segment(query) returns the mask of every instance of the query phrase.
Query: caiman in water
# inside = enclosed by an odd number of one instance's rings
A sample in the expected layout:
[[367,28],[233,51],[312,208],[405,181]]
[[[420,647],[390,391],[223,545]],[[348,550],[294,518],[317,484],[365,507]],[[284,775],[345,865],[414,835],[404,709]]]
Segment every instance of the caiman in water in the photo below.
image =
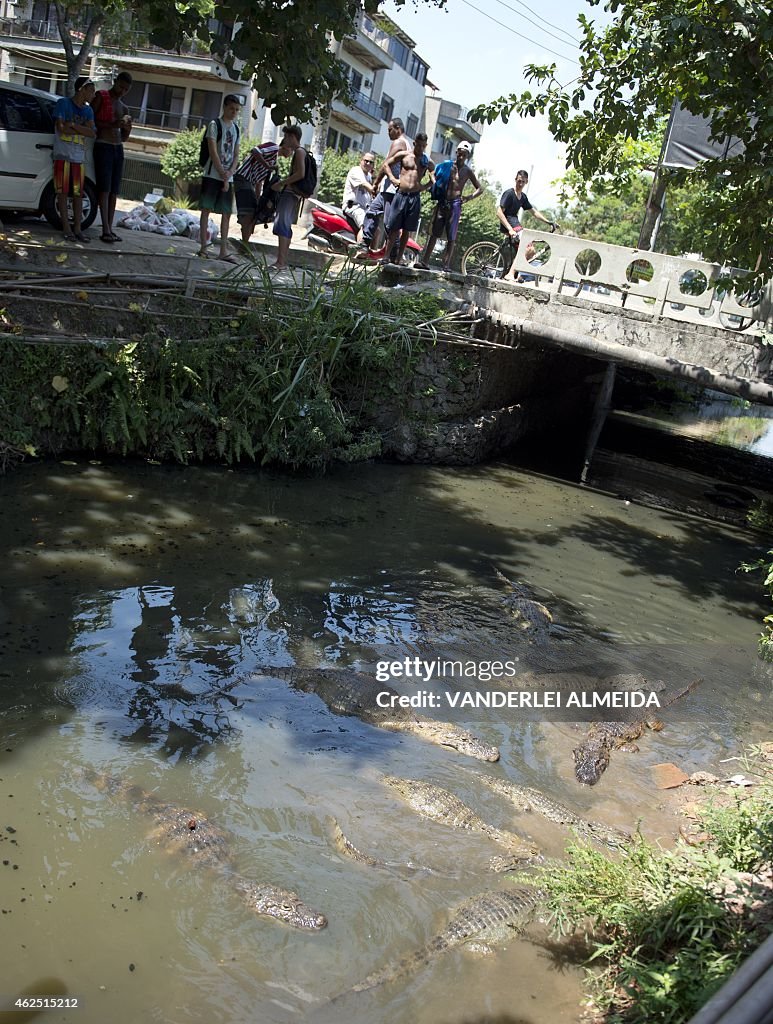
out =
[[512,832],[498,829],[481,819],[475,812],[452,793],[433,784],[421,781],[385,776],[382,782],[400,796],[422,817],[459,829],[485,834],[508,850],[507,861],[498,857],[492,866],[496,870],[505,870],[519,862],[539,856],[539,848]]
[[326,927],[327,921],[323,915],[305,904],[296,893],[266,882],[259,883],[243,877],[234,871],[230,852],[231,838],[226,832],[198,813],[166,803],[139,787],[112,776],[99,774],[91,770],[83,770],[83,776],[101,791],[128,802],[156,822],[150,838],[158,845],[171,852],[186,854],[191,864],[197,868],[212,869],[223,875],[250,909],[257,913],[283,922],[297,928],[319,930]]
[[552,615],[545,605],[535,600],[524,583],[511,581],[494,566],[496,576],[510,588],[510,594],[505,598],[504,602],[522,630],[536,643],[541,644],[546,643],[549,637],[549,627],[553,620]]
[[626,846],[631,842],[631,834],[600,822],[584,819],[571,810],[535,788],[517,785],[508,781],[476,774],[477,779],[495,792],[509,800],[519,810],[536,812],[553,822],[570,828],[579,834],[614,848]]
[[488,944],[500,944],[521,933],[529,923],[541,898],[539,890],[524,886],[513,886],[507,890],[485,892],[468,900],[461,905],[448,925],[422,948],[373,972],[348,991],[362,992],[415,973],[440,955],[456,947],[465,946],[486,950]]
[[[593,722],[582,742],[573,751],[576,778],[583,784],[595,785],[608,766],[612,749],[635,751],[639,749],[634,742],[648,729],[659,732],[665,724],[656,717],[644,714],[628,721]],[[641,675],[629,675],[615,678],[609,681],[616,684],[618,689],[656,690],[663,687],[662,683],[652,684]],[[668,706],[689,693],[697,686],[700,680],[696,680],[672,695],[663,697],[660,701],[660,709]]]
[[417,715],[410,708],[378,706],[377,696],[382,693],[382,703],[389,703],[392,696],[398,697],[397,692],[365,674],[346,669],[308,669],[264,666],[259,669],[260,674],[285,680],[295,689],[316,695],[336,714],[356,717],[366,723],[386,730],[410,733],[434,744],[452,748],[463,754],[486,762],[496,762],[500,756],[498,748],[486,743],[469,732],[449,723],[430,719]]

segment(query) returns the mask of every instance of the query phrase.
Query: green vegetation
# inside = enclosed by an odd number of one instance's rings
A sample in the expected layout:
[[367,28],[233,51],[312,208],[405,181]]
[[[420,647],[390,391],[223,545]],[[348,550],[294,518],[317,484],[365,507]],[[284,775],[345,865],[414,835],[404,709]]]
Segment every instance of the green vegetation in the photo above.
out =
[[178,133],[170,143],[164,148],[160,160],[162,172],[174,181],[178,191],[182,193],[189,182],[197,182],[201,179],[202,169],[199,161],[201,141],[203,130],[199,128],[188,130]]
[[[215,458],[230,463],[245,459],[316,468],[333,459],[350,460],[371,457],[380,453],[380,437],[369,427],[368,412],[381,404],[397,411],[410,398],[412,374],[419,353],[432,339],[432,321],[443,315],[436,301],[425,296],[409,299],[383,298],[360,268],[353,268],[332,279],[309,273],[304,295],[280,292],[266,273],[260,288],[253,287],[242,270],[231,275],[214,299],[196,298],[195,316],[191,318],[191,300],[176,298],[173,305],[147,311],[138,305],[128,306],[130,343],[101,348],[95,345],[27,344],[6,341],[0,353],[0,438],[10,452],[75,450],[140,455],[183,462]],[[243,292],[229,294],[229,284]]]
[[769,147],[773,133],[773,108],[770,104],[770,41],[773,30],[773,10],[770,5],[735,0],[610,0],[605,8],[615,16],[611,24],[601,28],[581,14],[580,73],[567,87],[558,83],[555,65],[528,65],[526,74],[537,90],[506,96],[472,110],[469,117],[488,120],[546,113],[552,135],[567,146],[567,165],[588,181],[618,181],[618,170],[627,158],[626,147],[658,132],[676,96],[691,113],[711,118],[716,138],[739,137],[746,148],[733,148],[727,158],[705,161],[692,170],[675,173],[676,182],[689,184],[701,243],[695,247],[708,259],[759,270],[761,276],[772,277]]
[[[726,807],[710,806],[698,816],[706,840],[696,846],[680,840],[672,851],[659,849],[638,836],[629,850],[617,860],[585,845],[570,845],[565,863],[550,864],[538,870],[538,884],[546,893],[548,912],[555,927],[561,934],[586,928],[591,952],[589,978],[593,1007],[607,1024],[684,1024],[764,939],[771,928],[770,909],[773,891],[757,874],[773,865],[773,768],[760,757],[754,757],[745,765],[747,774],[758,777],[753,796]],[[767,916],[755,913],[755,900],[767,904]]]

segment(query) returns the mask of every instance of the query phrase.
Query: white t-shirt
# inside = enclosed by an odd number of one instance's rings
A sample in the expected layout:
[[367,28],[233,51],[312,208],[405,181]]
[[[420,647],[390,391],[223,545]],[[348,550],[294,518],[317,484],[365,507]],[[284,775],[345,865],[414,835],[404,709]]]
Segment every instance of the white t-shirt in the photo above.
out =
[[[209,124],[206,138],[214,140],[222,166],[226,169],[232,165],[235,151],[238,140],[238,130],[234,121],[229,123],[220,118],[212,120]],[[204,176],[216,179],[220,181],[222,180],[211,160],[205,165]],[[218,144],[218,120],[222,127],[222,135]],[[231,176],[229,183],[233,180]]]
[[345,182],[343,194],[343,207],[345,211],[350,201],[364,209],[369,205],[371,198],[371,193],[362,185],[366,184],[370,185],[372,181],[372,175],[363,171],[361,167],[357,165],[349,170]]

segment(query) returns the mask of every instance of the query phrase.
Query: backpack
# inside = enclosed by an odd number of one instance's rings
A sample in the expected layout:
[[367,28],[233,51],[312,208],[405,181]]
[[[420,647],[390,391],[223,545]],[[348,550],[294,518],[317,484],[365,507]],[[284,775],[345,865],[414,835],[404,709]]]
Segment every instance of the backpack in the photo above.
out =
[[280,180],[280,176],[277,171],[273,171],[264,181],[261,193],[257,201],[255,220],[256,225],[261,222],[265,228],[275,217],[277,200],[279,193],[272,188],[273,184]]
[[294,188],[299,194],[305,198],[310,197],[316,188],[318,179],[318,171],[316,161],[312,153],[306,150],[306,160],[304,178],[294,184]]
[[[208,125],[201,137],[199,159],[199,166],[204,169],[210,160],[208,144]],[[216,139],[218,147],[222,139],[223,133],[223,124],[221,118],[216,118],[217,130],[217,135]],[[236,134],[236,145],[238,145],[240,136],[240,131],[239,126],[235,124]]]
[[450,179],[453,164],[453,160],[446,160],[439,164],[435,169],[435,181],[430,190],[430,196],[433,201],[445,204],[448,184]]

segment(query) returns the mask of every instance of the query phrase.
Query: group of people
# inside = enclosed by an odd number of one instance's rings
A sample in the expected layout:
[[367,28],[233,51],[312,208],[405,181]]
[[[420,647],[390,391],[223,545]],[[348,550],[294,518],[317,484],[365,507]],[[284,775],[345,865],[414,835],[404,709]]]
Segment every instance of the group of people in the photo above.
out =
[[[469,163],[472,150],[470,144],[463,140],[457,147],[455,158],[437,166],[426,156],[427,136],[420,132],[411,144],[404,134],[403,121],[394,117],[388,124],[390,149],[374,178],[375,156],[370,152],[363,153],[358,165],[349,170],[344,186],[342,208],[357,229],[357,243],[362,252],[372,251],[379,221],[383,216],[386,241],[382,263],[402,262],[409,236],[419,225],[421,192],[435,187],[437,194],[427,240],[420,258],[413,266],[429,270],[429,260],[439,239],[444,235],[446,240],[443,264],[444,272],[451,269],[461,218],[463,204],[476,199],[485,192]],[[527,171],[518,170],[514,187],[503,192],[497,211],[501,231],[510,237],[515,249],[521,227],[518,214],[522,210],[530,210],[542,223],[551,224],[547,217],[533,207],[523,190],[528,181]],[[513,279],[512,268],[505,279]],[[474,190],[465,194],[468,183]]]
[[[426,153],[427,135],[419,132],[411,144],[398,117],[388,121],[389,151],[375,176],[375,156],[367,151],[346,176],[342,208],[357,230],[358,249],[371,252],[382,216],[386,240],[382,263],[402,263],[409,236],[419,228],[421,193],[435,187],[437,201],[433,213],[428,238],[416,267],[426,269],[437,241],[445,234],[444,271],[450,271],[464,203],[477,199],[485,191],[469,164],[472,148],[465,140],[458,144],[455,159],[436,166]],[[205,133],[199,206],[201,212],[199,256],[208,258],[209,214],[221,215],[219,260],[237,262],[228,249],[228,232],[235,198],[243,242],[249,239],[269,198],[272,204],[273,229],[278,241],[274,272],[287,269],[291,238],[311,163],[316,174],[315,160],[303,146],[301,130],[296,124],[283,127],[281,144],[267,142],[253,147],[240,162],[240,135],[237,119],[241,109],[241,98],[231,93],[224,98],[222,115],[209,123]],[[110,88],[97,92],[94,81],[84,76],[76,79],[74,97],[61,99],[55,104],[54,184],[65,240],[89,242],[82,229],[82,201],[84,185],[85,139],[94,138],[94,163],[102,229],[100,240],[108,245],[119,239],[112,228],[124,164],[123,144],[129,137],[133,121],[122,99],[131,87],[132,75],[122,70]],[[531,210],[536,218],[550,225],[550,220],[532,206],[524,191],[529,174],[519,169],[514,187],[503,192],[497,211],[501,230],[517,245],[520,210]],[[277,157],[290,159],[289,172],[282,177],[277,174]],[[68,220],[67,196],[72,196],[72,226]]]
[[[85,75],[75,79],[74,96],[60,98],[54,106],[55,135],[53,153],[54,166],[53,171],[54,188],[65,241],[90,242],[82,229],[82,216],[84,187],[85,139],[95,139],[93,154],[96,183],[102,226],[101,240],[110,245],[118,239],[112,227],[122,178],[124,157],[123,143],[131,134],[132,120],[122,100],[132,85],[132,75],[122,70],[109,89],[97,91],[95,83]],[[72,197],[72,225],[69,220],[67,198]]]
[[[248,241],[259,219],[263,191],[268,188],[273,194],[273,232],[277,237],[277,258],[270,270],[278,272],[287,268],[293,225],[296,221],[302,196],[299,187],[307,178],[307,161],[312,159],[301,143],[301,129],[295,125],[284,126],[282,143],[266,143],[252,147],[244,160],[239,161],[239,135],[236,119],[241,105],[238,96],[229,95],[225,97],[222,117],[210,122],[206,134],[208,157],[204,165],[199,207],[201,211],[199,256],[206,258],[209,213],[219,213],[221,217],[219,260],[236,263],[236,258],[228,253],[228,230],[235,197],[243,243]],[[280,155],[290,159],[289,173],[282,178],[276,173],[277,159]]]

